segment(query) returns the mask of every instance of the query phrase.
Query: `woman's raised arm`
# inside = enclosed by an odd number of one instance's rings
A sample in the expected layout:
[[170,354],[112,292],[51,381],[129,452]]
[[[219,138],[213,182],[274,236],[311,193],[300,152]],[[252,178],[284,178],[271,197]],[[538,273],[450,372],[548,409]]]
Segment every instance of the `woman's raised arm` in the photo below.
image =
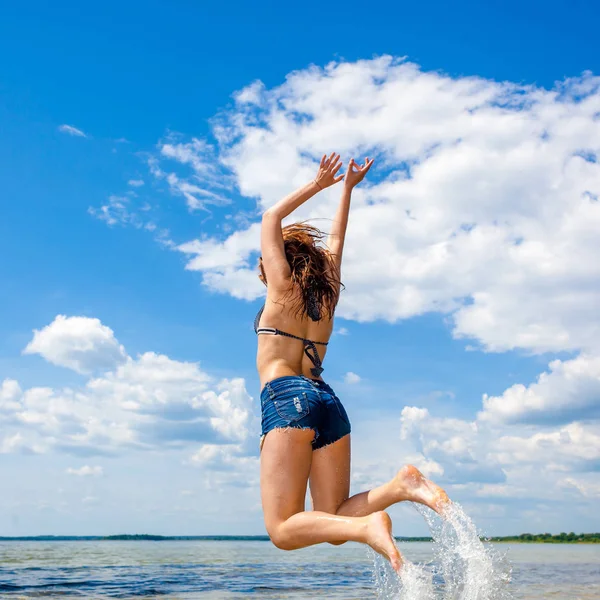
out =
[[329,251],[332,256],[339,271],[341,268],[342,255],[348,221],[351,199],[351,194],[354,187],[362,180],[373,164],[374,160],[367,157],[364,165],[359,165],[351,158],[345,177],[344,185],[340,202],[331,229],[327,244]]
[[344,175],[336,176],[342,165],[339,154],[333,153],[327,158],[325,154],[321,160],[317,175],[314,180],[290,194],[268,209],[263,213],[261,229],[261,249],[263,265],[267,281],[276,285],[286,283],[291,275],[290,268],[285,255],[281,221],[318,192],[342,180]]

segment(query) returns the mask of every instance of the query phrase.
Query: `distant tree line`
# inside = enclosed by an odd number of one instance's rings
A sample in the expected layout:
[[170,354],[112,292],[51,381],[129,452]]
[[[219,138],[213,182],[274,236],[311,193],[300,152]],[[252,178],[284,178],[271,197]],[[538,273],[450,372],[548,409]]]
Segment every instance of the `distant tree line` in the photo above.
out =
[[526,533],[516,536],[494,537],[486,538],[490,541],[503,542],[538,543],[600,543],[600,533],[583,533],[579,534],[572,532],[569,533],[563,532],[559,534],[549,534],[551,533],[535,534]]
[[118,535],[114,535],[102,537],[101,540],[116,541],[162,541],[170,539],[165,536],[146,534],[120,534]]
[[[50,535],[46,536],[0,537],[0,542],[5,541],[269,541],[268,536],[165,536],[146,534],[122,534],[107,536],[56,536]],[[524,533],[516,536],[493,537],[481,538],[485,541],[496,542],[531,543],[600,543],[600,533],[585,533],[577,534],[573,532],[564,533],[554,534],[547,533],[539,534]],[[432,537],[395,537],[398,542],[433,542]]]

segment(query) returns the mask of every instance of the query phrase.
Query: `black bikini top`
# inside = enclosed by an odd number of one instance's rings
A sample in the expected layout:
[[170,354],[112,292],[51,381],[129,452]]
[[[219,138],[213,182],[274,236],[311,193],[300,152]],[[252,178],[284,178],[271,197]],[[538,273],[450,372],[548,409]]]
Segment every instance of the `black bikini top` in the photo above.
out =
[[316,346],[318,344],[325,346],[327,346],[329,342],[318,342],[307,339],[285,332],[276,328],[264,327],[259,327],[260,319],[265,307],[264,305],[259,311],[254,322],[254,329],[256,334],[279,335],[302,341],[304,344],[304,351],[306,355],[310,359],[314,366],[311,368],[311,372],[315,377],[319,377],[323,371],[322,362],[319,356]]

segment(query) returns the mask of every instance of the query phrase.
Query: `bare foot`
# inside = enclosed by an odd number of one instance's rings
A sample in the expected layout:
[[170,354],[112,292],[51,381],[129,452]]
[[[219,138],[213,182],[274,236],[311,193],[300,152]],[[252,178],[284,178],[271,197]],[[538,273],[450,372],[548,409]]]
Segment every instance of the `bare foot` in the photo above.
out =
[[370,547],[378,553],[389,559],[394,570],[398,572],[401,568],[403,563],[401,555],[397,548],[394,540],[392,536],[392,524],[391,519],[386,512],[380,511],[372,514],[367,517],[368,522],[367,529],[367,542]]
[[428,479],[413,465],[405,465],[397,474],[394,480],[398,490],[398,493],[402,500],[406,500],[424,504],[441,515],[444,509],[450,504],[450,499],[444,490]]

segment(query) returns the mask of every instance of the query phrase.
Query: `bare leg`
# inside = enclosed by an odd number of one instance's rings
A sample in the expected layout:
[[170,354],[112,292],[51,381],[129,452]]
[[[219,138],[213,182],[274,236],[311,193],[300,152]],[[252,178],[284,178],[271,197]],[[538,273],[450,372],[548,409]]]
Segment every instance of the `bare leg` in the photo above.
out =
[[410,501],[420,503],[441,514],[450,501],[445,491],[428,479],[415,467],[411,465],[405,465],[392,480],[374,489],[354,495],[341,504],[337,511],[337,515],[361,516],[385,509],[394,504],[403,501]]
[[275,429],[266,436],[261,454],[261,492],[266,528],[273,543],[281,549],[292,550],[324,542],[339,543],[353,541],[365,543],[390,560],[394,569],[399,570],[402,560],[391,533],[391,520],[385,512],[379,512],[363,517],[341,516],[321,511],[304,511],[304,501],[312,460],[313,451],[311,444],[314,434],[311,430],[299,429]]
[[441,513],[449,500],[444,490],[424,477],[420,471],[411,465],[404,466],[392,480],[374,489],[357,494],[349,498],[350,476],[350,436],[348,435],[334,443],[318,450],[313,453],[310,480],[311,495],[314,509],[346,516],[364,516],[383,510],[396,503],[403,501],[411,501],[423,504]]

